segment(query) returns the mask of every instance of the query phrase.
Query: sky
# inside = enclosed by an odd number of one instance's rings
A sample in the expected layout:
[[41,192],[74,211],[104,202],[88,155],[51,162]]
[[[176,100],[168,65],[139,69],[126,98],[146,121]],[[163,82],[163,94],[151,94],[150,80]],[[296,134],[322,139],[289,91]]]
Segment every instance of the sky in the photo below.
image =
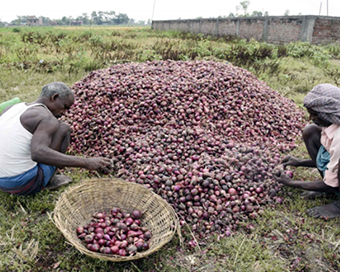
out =
[[[86,0],[58,0],[54,1],[38,0],[1,0],[0,11],[0,20],[4,22],[10,22],[20,16],[34,15],[38,17],[43,16],[52,19],[61,19],[63,16],[75,18],[83,13],[90,15],[92,11],[109,11],[113,10],[117,13],[124,13],[137,21],[142,20],[194,19],[199,17],[208,18],[215,18],[219,16],[226,16],[232,13],[242,14],[242,10],[236,10],[242,0],[118,0],[94,0],[90,1]],[[327,3],[328,5],[328,15],[333,16],[340,17],[340,0],[251,0],[248,9],[248,13],[255,11],[268,12],[270,16],[276,16],[283,15],[289,9],[289,15],[320,15],[327,16]]]

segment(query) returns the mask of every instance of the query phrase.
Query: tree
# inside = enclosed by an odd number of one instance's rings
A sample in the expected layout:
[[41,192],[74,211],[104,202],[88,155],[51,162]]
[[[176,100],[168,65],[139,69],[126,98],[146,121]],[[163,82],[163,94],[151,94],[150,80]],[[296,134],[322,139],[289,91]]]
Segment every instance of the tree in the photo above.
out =
[[48,25],[50,23],[51,19],[48,17],[41,16],[42,20],[42,23],[46,25]]
[[263,16],[262,12],[260,11],[253,11],[251,15],[251,16],[255,17],[259,17]]
[[113,11],[111,11],[107,13],[107,17],[108,23],[113,24],[114,24],[114,21],[116,17],[116,13]]
[[91,19],[95,25],[96,23],[97,25],[98,17],[96,11],[93,11],[91,14]]
[[114,21],[115,23],[115,24],[119,25],[124,24],[128,24],[129,20],[129,17],[125,14],[119,13],[116,17]]
[[17,16],[17,19],[11,21],[10,23],[14,25],[26,24],[27,22],[27,17],[29,16]]
[[68,18],[65,16],[63,16],[61,20],[63,25],[68,25],[69,23],[69,18]]
[[76,20],[78,21],[82,21],[83,24],[90,24],[90,19],[87,13],[83,13],[82,15],[77,17]]
[[242,1],[241,3],[240,1],[240,6],[238,6],[238,9],[242,8],[240,9],[242,9],[244,14],[243,15],[243,16],[247,16],[249,15],[247,11],[248,9],[248,7],[250,3],[250,1]]
[[288,16],[290,12],[289,9],[287,9],[284,14],[284,16]]

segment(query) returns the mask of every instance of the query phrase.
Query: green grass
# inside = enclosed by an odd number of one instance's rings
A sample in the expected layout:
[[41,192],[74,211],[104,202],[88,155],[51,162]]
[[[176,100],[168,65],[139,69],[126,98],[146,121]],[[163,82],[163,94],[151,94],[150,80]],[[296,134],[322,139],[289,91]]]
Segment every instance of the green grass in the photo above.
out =
[[[68,186],[53,192],[43,191],[33,196],[24,197],[14,196],[0,192],[0,271],[175,271],[337,271],[340,267],[340,219],[325,221],[307,217],[305,213],[306,209],[333,201],[336,198],[322,198],[315,200],[303,200],[299,198],[301,191],[287,188],[283,188],[280,193],[285,199],[282,205],[266,209],[262,215],[252,222],[254,229],[245,223],[230,237],[214,236],[200,241],[199,247],[191,248],[184,242],[181,246],[177,237],[157,252],[145,258],[131,262],[116,263],[97,260],[82,254],[68,243],[51,219],[55,203],[60,195]],[[276,46],[254,41],[248,41],[232,38],[216,38],[177,32],[159,32],[146,28],[93,27],[65,28],[23,28],[0,28],[0,102],[19,96],[24,101],[33,101],[39,94],[42,86],[53,81],[61,81],[71,86],[86,76],[89,71],[106,67],[119,63],[172,59],[177,60],[201,59],[228,62],[249,70],[275,90],[302,106],[303,97],[315,84],[327,82],[338,85],[340,78],[339,45],[313,46],[303,43]],[[295,172],[295,178],[305,180],[318,178],[318,173],[309,169],[300,169]],[[90,176],[88,172],[77,169],[68,170],[77,184],[82,178]],[[297,157],[309,157],[303,145],[292,152]],[[182,230],[182,235],[187,239],[194,239],[187,224]]]

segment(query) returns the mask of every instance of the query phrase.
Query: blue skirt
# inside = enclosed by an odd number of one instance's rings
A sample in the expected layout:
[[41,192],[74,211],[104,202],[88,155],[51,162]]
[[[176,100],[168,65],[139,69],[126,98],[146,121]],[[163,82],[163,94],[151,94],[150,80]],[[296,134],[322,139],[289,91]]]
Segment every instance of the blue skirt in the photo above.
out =
[[42,164],[38,163],[36,166],[24,173],[16,176],[0,178],[0,190],[6,192],[19,195],[27,195],[36,193],[42,190],[47,184],[53,175],[57,167]]

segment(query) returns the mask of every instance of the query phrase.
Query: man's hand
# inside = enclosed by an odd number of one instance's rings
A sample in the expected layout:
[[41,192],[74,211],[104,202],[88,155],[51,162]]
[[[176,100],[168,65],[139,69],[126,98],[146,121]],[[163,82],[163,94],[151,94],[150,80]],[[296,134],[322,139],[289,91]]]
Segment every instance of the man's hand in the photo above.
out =
[[87,158],[87,167],[85,167],[89,170],[95,170],[101,173],[105,173],[107,174],[111,172],[112,168],[112,163],[110,159],[108,158],[100,157],[96,157],[94,158]]
[[277,179],[275,180],[282,184],[289,186],[291,186],[292,181],[293,181],[289,176],[284,173],[284,170],[279,170],[274,174],[274,178]]
[[282,159],[282,161],[280,162],[285,170],[286,166],[296,166],[294,167],[300,166],[301,161],[298,159],[292,156],[289,155]]

